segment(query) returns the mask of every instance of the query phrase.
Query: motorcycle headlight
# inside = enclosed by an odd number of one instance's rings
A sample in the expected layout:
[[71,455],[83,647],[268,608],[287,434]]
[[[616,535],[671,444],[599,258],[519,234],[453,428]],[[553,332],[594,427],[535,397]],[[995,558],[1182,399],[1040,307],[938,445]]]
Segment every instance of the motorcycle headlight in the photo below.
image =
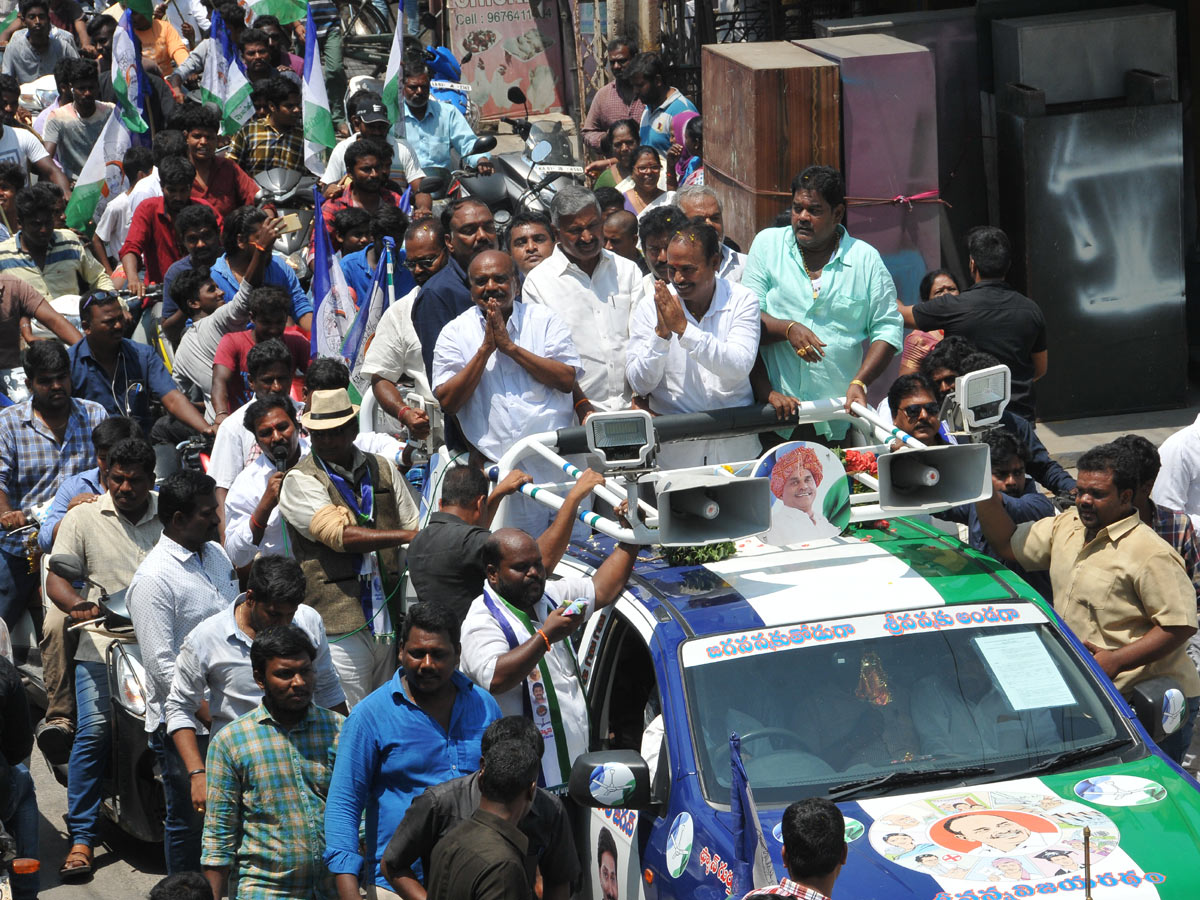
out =
[[116,667],[115,671],[117,684],[116,700],[122,707],[138,716],[144,716],[146,712],[145,692],[143,686],[145,679],[145,670],[138,661],[125,652],[119,652],[116,657]]

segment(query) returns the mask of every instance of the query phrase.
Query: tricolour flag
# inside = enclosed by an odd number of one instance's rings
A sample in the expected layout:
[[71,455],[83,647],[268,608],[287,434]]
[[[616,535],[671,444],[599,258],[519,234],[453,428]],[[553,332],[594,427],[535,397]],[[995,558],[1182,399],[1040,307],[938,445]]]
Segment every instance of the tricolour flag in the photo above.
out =
[[312,11],[310,5],[307,13],[303,84],[303,109],[304,161],[308,170],[318,177],[322,176],[325,170],[326,151],[333,148],[337,140],[328,100]]
[[[131,21],[131,11],[127,8],[112,39],[112,65],[111,72],[117,104],[124,126],[132,132],[140,134],[148,131],[148,125],[143,116],[145,106],[142,89],[146,82],[141,60],[142,53],[141,43],[134,32]],[[135,6],[130,7],[135,11],[142,12]]]
[[95,215],[100,201],[124,189],[126,183],[122,163],[123,157],[131,142],[129,132],[124,126],[118,111],[115,107],[110,114],[106,124],[80,172],[76,185],[66,208],[67,227],[79,231],[87,230]]
[[15,23],[19,16],[19,8],[18,4],[14,2],[12,9],[0,19],[0,31],[6,30]]
[[311,352],[313,357],[323,356],[343,359],[342,348],[355,316],[356,310],[340,264],[334,256],[322,213],[323,195],[315,184],[313,190],[315,210],[314,225],[314,259],[312,289],[314,307],[311,335]]
[[215,104],[221,111],[221,132],[226,135],[232,135],[253,117],[254,109],[250,97],[252,88],[237,62],[238,54],[220,13],[214,9],[211,14],[210,45],[200,83],[200,92],[205,101]]
[[400,0],[397,12],[397,24],[387,62],[382,97],[383,103],[393,124],[402,127],[403,119],[403,97],[402,93],[403,71],[403,44],[404,2]]
[[730,737],[731,781],[730,803],[733,820],[734,847],[736,852],[731,896],[740,897],[752,890],[777,885],[774,868],[762,829],[749,781],[740,755],[740,738],[733,733]]
[[249,0],[246,5],[251,14],[251,19],[255,19],[262,15],[273,15],[278,18],[282,25],[305,19],[307,3],[303,0]]
[[343,344],[342,354],[351,370],[351,381],[362,396],[370,389],[370,378],[362,371],[367,348],[377,329],[380,320],[395,298],[394,287],[394,258],[395,244],[392,238],[384,237],[385,248],[376,269],[369,298],[365,302],[360,298],[358,311]]

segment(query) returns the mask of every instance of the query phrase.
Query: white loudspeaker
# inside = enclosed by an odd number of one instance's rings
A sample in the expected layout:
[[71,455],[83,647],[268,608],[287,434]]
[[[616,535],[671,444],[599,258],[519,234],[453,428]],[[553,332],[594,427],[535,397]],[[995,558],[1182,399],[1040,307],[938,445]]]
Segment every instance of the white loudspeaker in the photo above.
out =
[[903,450],[882,455],[878,458],[879,502],[884,512],[894,514],[908,514],[937,511],[953,506],[975,502],[989,497],[992,492],[990,464],[990,448],[985,443],[940,446],[917,450]]
[[665,546],[689,546],[736,540],[766,531],[770,526],[770,483],[768,478],[745,478],[696,473],[681,473],[661,478],[656,484],[659,534],[659,543]]

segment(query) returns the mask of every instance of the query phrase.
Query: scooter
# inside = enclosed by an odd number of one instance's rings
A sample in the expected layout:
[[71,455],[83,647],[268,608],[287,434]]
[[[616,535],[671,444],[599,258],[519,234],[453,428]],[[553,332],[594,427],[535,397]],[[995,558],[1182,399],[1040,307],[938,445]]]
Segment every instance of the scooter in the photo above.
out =
[[501,117],[525,141],[523,151],[500,154],[493,159],[497,175],[504,175],[508,202],[514,213],[524,210],[534,210],[548,212],[555,193],[564,186],[577,182],[584,174],[584,168],[577,164],[569,136],[563,128],[561,122],[530,122],[527,97],[519,87],[514,86],[507,91],[510,102],[525,106],[526,118]]
[[[105,660],[111,701],[107,712],[111,733],[109,766],[101,783],[101,813],[129,835],[145,842],[162,841],[165,802],[157,760],[147,741],[145,729],[146,697],[146,676],[137,642],[117,642],[109,646]],[[98,589],[100,595],[94,599],[101,611],[104,627],[111,631],[133,633],[124,590],[109,594],[103,586],[86,578],[81,560],[69,554],[56,554],[49,566],[43,560],[43,577],[47,568],[72,583],[88,582]],[[31,621],[20,623],[12,635],[14,656],[26,683],[31,707],[40,712],[47,704],[41,659]],[[67,765],[49,765],[55,777],[65,788],[67,782]],[[82,627],[80,622],[67,628]]]
[[301,227],[281,234],[276,240],[274,249],[283,255],[299,280],[304,281],[311,274],[306,256],[312,237],[315,212],[311,204],[312,187],[317,183],[314,175],[292,169],[277,167],[260,173],[253,178],[260,188],[258,198],[259,206],[272,205],[279,217],[294,215],[298,218]]

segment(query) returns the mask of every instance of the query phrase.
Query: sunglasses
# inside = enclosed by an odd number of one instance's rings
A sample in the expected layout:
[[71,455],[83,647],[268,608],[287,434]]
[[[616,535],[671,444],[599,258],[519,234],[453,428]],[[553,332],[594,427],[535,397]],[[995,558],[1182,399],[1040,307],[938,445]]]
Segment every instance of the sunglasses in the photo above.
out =
[[428,269],[434,267],[440,258],[441,254],[435,256],[405,259],[404,266],[410,270],[423,269]]
[[932,416],[937,416],[940,411],[940,403],[936,402],[929,402],[922,404],[912,404],[901,407],[901,411],[908,419],[913,420],[918,419],[922,410]]
[[93,303],[103,305],[120,299],[119,295],[114,292],[108,291],[97,291],[88,294],[79,306],[80,313]]

